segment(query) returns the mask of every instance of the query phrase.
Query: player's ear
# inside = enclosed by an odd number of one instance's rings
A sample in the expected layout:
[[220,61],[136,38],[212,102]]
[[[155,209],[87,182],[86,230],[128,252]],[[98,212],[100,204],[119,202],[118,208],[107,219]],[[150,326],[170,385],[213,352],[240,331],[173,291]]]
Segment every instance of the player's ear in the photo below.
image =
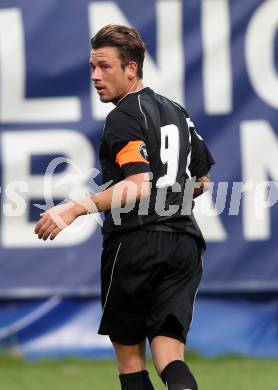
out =
[[136,77],[137,76],[137,72],[138,66],[136,62],[130,61],[127,66],[127,73],[128,77],[130,80]]

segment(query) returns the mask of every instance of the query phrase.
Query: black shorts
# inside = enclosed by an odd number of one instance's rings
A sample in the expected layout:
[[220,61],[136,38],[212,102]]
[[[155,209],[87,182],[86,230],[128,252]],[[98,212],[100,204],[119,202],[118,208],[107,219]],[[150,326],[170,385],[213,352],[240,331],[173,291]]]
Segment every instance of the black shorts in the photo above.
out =
[[192,319],[194,301],[201,278],[202,268],[201,247],[196,239],[189,235],[183,233],[140,230],[136,230],[112,237],[104,242],[101,276],[102,290],[102,302],[103,312],[99,330],[99,334],[108,335],[113,342],[128,345],[137,344],[148,338],[150,343],[154,337],[159,335],[171,337],[180,340],[185,343]]

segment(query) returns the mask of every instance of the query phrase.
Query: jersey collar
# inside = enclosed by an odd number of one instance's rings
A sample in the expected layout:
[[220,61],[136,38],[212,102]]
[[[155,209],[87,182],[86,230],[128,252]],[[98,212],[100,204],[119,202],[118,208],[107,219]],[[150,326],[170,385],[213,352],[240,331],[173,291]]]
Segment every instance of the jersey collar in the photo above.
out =
[[118,106],[120,102],[121,102],[127,97],[132,94],[136,94],[148,88],[149,87],[144,87],[140,89],[133,92],[131,92],[126,95],[117,102],[116,106]]

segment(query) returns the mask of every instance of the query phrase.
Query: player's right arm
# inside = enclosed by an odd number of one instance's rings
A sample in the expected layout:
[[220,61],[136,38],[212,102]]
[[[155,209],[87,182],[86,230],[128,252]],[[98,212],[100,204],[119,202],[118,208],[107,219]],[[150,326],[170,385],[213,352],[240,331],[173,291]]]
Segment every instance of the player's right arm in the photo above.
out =
[[96,213],[100,211],[108,211],[114,208],[122,207],[128,202],[134,202],[150,195],[150,171],[144,136],[141,130],[140,124],[132,116],[125,113],[116,111],[110,114],[106,122],[105,134],[110,156],[121,169],[124,179],[112,186],[102,192],[81,198],[63,205],[59,205],[52,208],[41,214],[41,217],[36,226],[35,231],[39,238],[45,240],[49,238],[53,240],[61,231],[78,217],[90,213]]
[[[80,216],[88,214],[96,213],[100,211],[106,211],[111,210],[112,207],[115,208],[123,207],[127,202],[134,202],[142,198],[148,197],[150,194],[150,175],[147,173],[139,173],[128,177],[116,184],[101,192],[59,205],[55,206],[40,215],[41,217],[36,226],[35,231],[39,239],[47,240],[49,237],[51,240],[55,239],[58,234]],[[132,185],[132,191],[129,192],[130,185]]]

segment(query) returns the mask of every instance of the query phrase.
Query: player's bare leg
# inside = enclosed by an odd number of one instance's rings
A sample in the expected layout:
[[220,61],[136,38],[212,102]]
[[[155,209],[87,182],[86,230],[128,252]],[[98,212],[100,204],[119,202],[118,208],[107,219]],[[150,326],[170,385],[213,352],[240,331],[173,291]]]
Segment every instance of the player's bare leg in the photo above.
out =
[[184,344],[180,341],[169,337],[161,336],[156,336],[152,341],[151,346],[153,361],[155,367],[159,375],[160,375],[164,368],[171,362],[175,360],[180,360],[184,361]]
[[180,341],[169,337],[161,336],[155,336],[151,343],[151,347],[154,365],[163,382],[167,385],[167,390],[198,390],[196,381],[192,373],[184,362],[184,344]]
[[115,351],[118,370],[120,374],[126,374],[134,372],[141,371],[145,369],[145,357],[146,343],[145,341],[141,343],[136,345],[124,345],[113,342],[113,344]]
[[154,390],[154,389],[149,378],[148,373],[145,369],[146,341],[136,345],[124,345],[117,343],[113,342],[114,349],[115,349],[117,365],[120,376],[121,385],[123,390]]

